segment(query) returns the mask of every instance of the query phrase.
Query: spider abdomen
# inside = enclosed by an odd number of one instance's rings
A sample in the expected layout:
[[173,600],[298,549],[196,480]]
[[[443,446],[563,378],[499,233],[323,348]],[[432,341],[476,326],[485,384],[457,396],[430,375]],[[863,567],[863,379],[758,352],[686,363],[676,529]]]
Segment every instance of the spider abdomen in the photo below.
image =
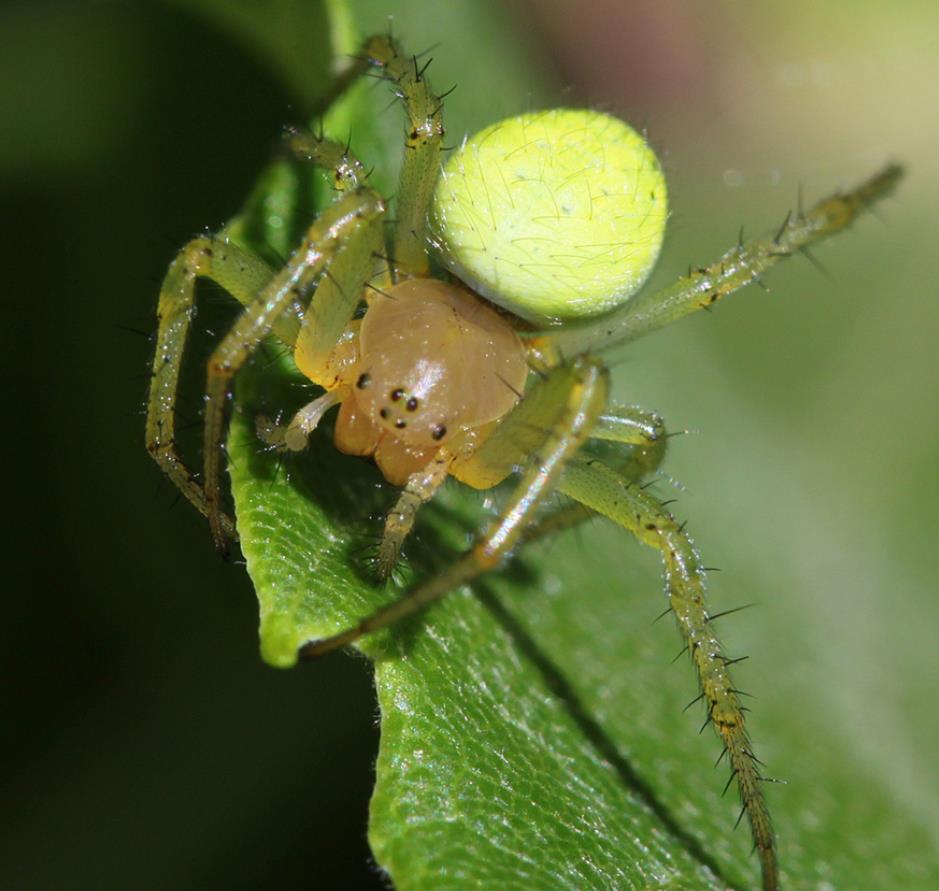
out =
[[588,109],[557,109],[516,116],[497,123],[468,138],[450,157],[435,188],[432,223],[435,242],[441,262],[482,296],[537,325],[552,324],[595,316],[616,308],[636,293],[651,273],[663,242],[667,211],[667,191],[661,165],[643,136],[615,117]]
[[359,335],[359,356],[336,426],[336,445],[343,453],[373,456],[389,482],[399,484],[430,461],[437,450],[460,432],[485,425],[503,416],[514,406],[523,391],[528,372],[524,349],[512,326],[501,316],[465,288],[434,279],[409,279],[376,296],[363,319]]

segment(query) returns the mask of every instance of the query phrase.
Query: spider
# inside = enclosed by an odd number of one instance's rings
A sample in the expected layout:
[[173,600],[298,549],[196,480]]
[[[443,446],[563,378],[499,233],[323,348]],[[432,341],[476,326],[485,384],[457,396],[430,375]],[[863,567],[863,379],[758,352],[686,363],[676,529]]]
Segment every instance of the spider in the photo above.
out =
[[[277,271],[224,235],[195,237],[178,253],[162,284],[147,417],[147,448],[164,472],[208,521],[217,548],[236,536],[234,521],[221,509],[221,460],[227,401],[233,377],[270,334],[291,347],[297,368],[324,392],[269,434],[284,452],[301,452],[326,412],[338,405],[334,437],[337,450],[374,459],[387,481],[402,490],[386,521],[375,561],[379,577],[389,577],[420,509],[450,476],[475,489],[488,490],[514,475],[519,478],[499,514],[455,563],[341,634],[305,643],[299,656],[307,658],[339,648],[416,611],[501,564],[526,542],[601,514],[661,553],[668,602],[696,670],[707,716],[722,741],[761,862],[763,891],[779,888],[775,839],[741,705],[706,605],[703,565],[688,533],[644,484],[662,463],[666,440],[665,424],[655,412],[620,406],[610,398],[609,374],[599,355],[702,309],[754,281],[778,261],[847,226],[865,206],[891,191],[903,172],[892,164],[850,192],[830,196],[809,210],[788,215],[773,235],[735,247],[654,294],[636,297],[660,254],[667,216],[666,184],[658,160],[642,136],[618,119],[594,110],[560,109],[512,117],[471,136],[443,163],[443,105],[414,57],[406,56],[390,35],[366,40],[330,94],[335,98],[360,75],[373,71],[389,83],[407,113],[406,147],[390,238],[385,238],[386,199],[377,193],[350,148],[325,137],[295,130],[286,141],[293,155],[331,171],[337,198],[316,219],[291,257]],[[207,362],[203,475],[197,477],[180,458],[174,437],[178,380],[199,277],[212,279],[245,307]],[[555,493],[566,495],[572,505],[546,514],[544,504]],[[591,443],[612,443],[614,458],[601,461]]]

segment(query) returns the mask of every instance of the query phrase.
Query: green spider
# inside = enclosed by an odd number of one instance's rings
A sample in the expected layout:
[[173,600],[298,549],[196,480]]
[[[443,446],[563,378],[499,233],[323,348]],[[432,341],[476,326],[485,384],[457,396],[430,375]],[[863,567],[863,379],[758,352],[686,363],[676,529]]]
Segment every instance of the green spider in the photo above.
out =
[[[218,549],[237,533],[221,506],[221,461],[226,406],[233,376],[272,333],[292,349],[298,369],[325,391],[274,433],[279,448],[299,453],[327,410],[339,405],[334,444],[344,453],[372,457],[390,483],[404,488],[386,520],[376,562],[379,576],[391,574],[418,510],[450,475],[475,489],[489,489],[516,473],[519,481],[498,515],[457,562],[343,633],[304,644],[299,655],[306,658],[331,651],[407,616],[501,564],[522,545],[599,513],[662,554],[668,601],[695,667],[708,718],[723,742],[760,858],[765,891],[779,888],[775,840],[741,705],[707,609],[703,566],[691,539],[658,498],[642,485],[663,461],[666,439],[664,423],[656,413],[619,406],[609,398],[609,375],[598,354],[669,324],[757,280],[773,263],[847,226],[865,206],[887,194],[903,174],[899,166],[888,167],[850,192],[829,197],[808,211],[788,216],[774,235],[732,248],[714,263],[641,300],[634,296],[652,271],[663,241],[667,212],[666,188],[660,165],[643,138],[621,121],[597,111],[566,109],[526,114],[491,126],[469,139],[442,165],[443,105],[416,63],[388,35],[370,38],[339,79],[334,97],[367,70],[377,69],[404,105],[408,126],[392,236],[383,235],[387,202],[368,185],[366,173],[346,146],[308,134],[291,135],[292,154],[333,171],[336,195],[282,269],[276,270],[223,236],[195,238],[183,248],[168,270],[159,298],[157,341],[147,415],[147,448],[166,474],[208,521]],[[204,471],[201,480],[180,460],[174,437],[178,380],[199,277],[213,279],[245,307],[208,362],[204,430]],[[604,463],[583,447],[593,439],[615,444],[619,458]],[[545,501],[559,491],[573,505],[545,514]]]

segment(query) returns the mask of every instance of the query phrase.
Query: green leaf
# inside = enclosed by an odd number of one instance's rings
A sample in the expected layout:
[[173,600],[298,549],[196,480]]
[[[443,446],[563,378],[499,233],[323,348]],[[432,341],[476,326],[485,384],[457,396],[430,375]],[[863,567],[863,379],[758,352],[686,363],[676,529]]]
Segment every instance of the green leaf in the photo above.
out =
[[[722,775],[711,770],[719,749],[710,733],[696,734],[702,715],[681,709],[697,692],[688,664],[668,665],[679,641],[667,621],[652,624],[663,605],[657,559],[598,522],[535,551],[472,590],[460,590],[422,615],[362,643],[361,650],[374,660],[383,732],[368,834],[377,860],[400,889],[479,888],[750,888],[759,882],[746,831],[731,832],[738,809],[732,795],[721,799]],[[256,415],[288,415],[310,397],[286,359],[271,356],[240,376],[229,444],[230,468],[242,548],[260,600],[262,656],[273,665],[291,666],[299,643],[343,629],[397,595],[411,578],[424,577],[459,553],[490,513],[487,501],[453,483],[423,513],[399,584],[380,589],[368,581],[367,557],[395,495],[370,463],[336,453],[324,428],[305,455],[284,460],[264,451],[255,432]],[[939,882],[935,867],[923,855],[931,843],[914,815],[895,800],[884,777],[865,778],[862,749],[829,747],[825,700],[811,685],[806,699],[777,700],[766,683],[752,723],[758,754],[773,765],[783,765],[791,785],[768,792],[779,833],[785,888],[930,887]],[[398,26],[418,49],[443,38],[452,66],[460,65],[461,94],[477,96],[475,109],[448,102],[451,134],[486,122],[486,105],[497,82],[503,96],[520,94],[517,60],[500,53],[495,16],[475,16],[456,3],[444,34],[429,36],[406,4],[398,13]],[[399,147],[384,140],[389,115],[372,107],[360,117],[354,137],[385,146],[389,171]],[[474,53],[479,46],[491,47],[482,66]],[[380,27],[365,9],[363,30]],[[759,655],[762,640],[751,631],[750,643]]]

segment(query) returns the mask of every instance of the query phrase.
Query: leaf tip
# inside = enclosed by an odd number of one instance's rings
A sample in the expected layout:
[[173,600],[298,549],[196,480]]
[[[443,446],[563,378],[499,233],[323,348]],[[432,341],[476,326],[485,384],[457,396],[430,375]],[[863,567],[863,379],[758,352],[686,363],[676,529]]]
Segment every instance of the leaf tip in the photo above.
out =
[[297,662],[298,644],[296,625],[291,623],[287,617],[275,615],[271,615],[262,619],[260,631],[260,650],[262,659],[269,665],[276,668],[292,668]]

